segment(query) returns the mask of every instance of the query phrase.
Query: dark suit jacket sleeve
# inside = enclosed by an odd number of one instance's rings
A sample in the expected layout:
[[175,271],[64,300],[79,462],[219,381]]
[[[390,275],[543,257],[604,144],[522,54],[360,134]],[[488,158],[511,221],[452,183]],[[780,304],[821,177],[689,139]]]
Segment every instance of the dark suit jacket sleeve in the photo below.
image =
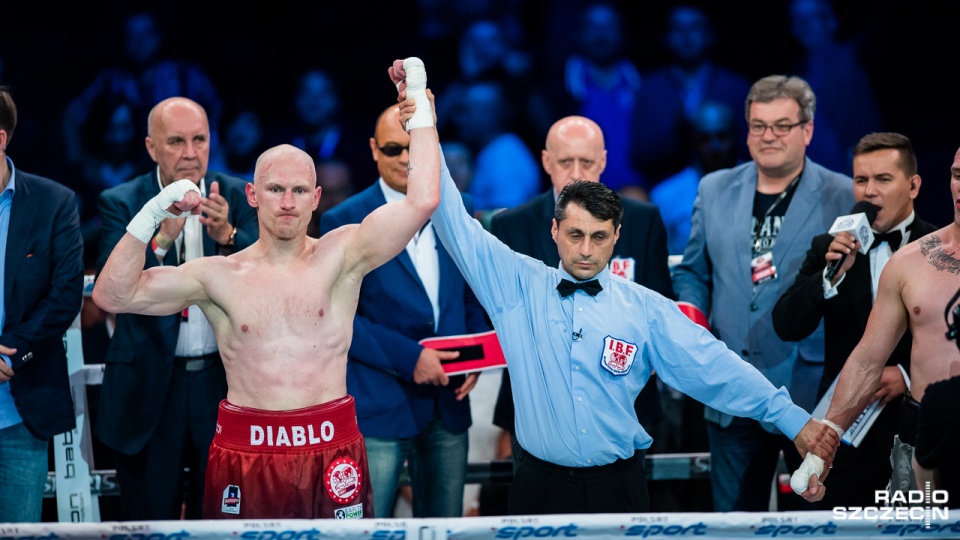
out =
[[794,342],[800,341],[808,337],[815,331],[823,317],[826,301],[822,285],[822,274],[826,264],[824,258],[831,239],[831,235],[821,235],[814,238],[794,282],[777,301],[772,312],[774,328],[781,340]]
[[644,255],[644,263],[646,267],[647,287],[670,299],[676,299],[670,273],[668,259],[669,254],[667,240],[667,231],[658,208],[653,207],[650,234],[644,243],[647,249]]
[[[98,211],[101,223],[100,243],[97,266],[98,275],[103,268],[111,252],[126,232],[126,227],[132,218],[130,209],[126,202],[115,196],[110,191],[102,193],[98,200]],[[147,260],[149,265],[150,260],[148,256]]]
[[227,200],[230,206],[229,210],[230,222],[237,230],[235,244],[229,251],[233,252],[241,250],[255,243],[259,237],[259,225],[256,209],[250,206],[246,198],[245,187],[247,181],[234,177],[224,178],[224,175],[215,173],[211,179],[221,184],[220,192]]
[[[50,234],[51,249],[49,253],[51,272],[49,283],[41,283],[42,297],[17,320],[7,320],[0,342],[18,351],[10,357],[14,370],[24,366],[23,357],[30,352],[33,345],[46,341],[60,340],[80,312],[82,302],[83,278],[83,244],[75,195],[65,191],[61,194],[53,193],[38,193],[33,196],[42,197],[58,197],[53,216],[44,218],[52,220],[50,229],[45,228],[38,234]],[[29,283],[31,276],[20,276]],[[23,292],[30,292],[25,288]]]
[[491,219],[489,229],[490,233],[505,243],[507,243],[505,239],[508,235],[508,231],[503,223],[504,221],[501,216],[494,215]]

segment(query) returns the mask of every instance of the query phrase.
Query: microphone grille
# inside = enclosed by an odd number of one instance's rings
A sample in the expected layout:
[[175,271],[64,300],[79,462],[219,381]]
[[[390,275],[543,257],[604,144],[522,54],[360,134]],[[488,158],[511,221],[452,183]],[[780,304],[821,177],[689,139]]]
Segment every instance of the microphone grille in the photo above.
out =
[[853,207],[850,214],[864,213],[871,225],[874,222],[877,216],[877,207],[866,201],[858,201]]

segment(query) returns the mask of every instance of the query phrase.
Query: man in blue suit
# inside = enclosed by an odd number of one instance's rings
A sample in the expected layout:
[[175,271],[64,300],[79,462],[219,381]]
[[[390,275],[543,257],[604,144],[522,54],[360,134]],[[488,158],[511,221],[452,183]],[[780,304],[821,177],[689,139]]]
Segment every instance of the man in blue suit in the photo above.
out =
[[[489,330],[483,310],[445,250],[440,248],[429,221],[400,254],[366,276],[362,282],[347,370],[347,391],[356,398],[358,425],[365,439],[377,517],[391,517],[404,462],[408,462],[413,494],[414,517],[461,517],[468,447],[467,430],[472,423],[468,395],[479,375],[447,377],[440,362],[458,357],[459,353],[425,348],[418,341],[430,337],[475,333]],[[321,234],[343,225],[361,222],[373,209],[406,196],[410,135],[400,126],[398,105],[392,105],[379,116],[370,148],[381,178],[370,187],[324,213],[321,218]]]
[[16,107],[8,89],[0,86],[0,283],[0,462],[0,523],[40,522],[42,497],[48,469],[48,447],[51,436],[75,429],[75,418],[62,336],[80,312],[83,286],[83,246],[75,194],[56,182],[16,169],[6,152],[17,123]]
[[[214,435],[219,404],[227,395],[226,377],[214,333],[203,314],[195,304],[181,313],[164,316],[119,314],[106,358],[96,435],[116,452],[118,481],[121,491],[121,517],[125,520],[179,520],[186,501],[186,518],[200,518],[208,449]],[[195,182],[204,194],[202,216],[164,219],[147,249],[145,268],[178,265],[189,259],[228,253],[245,248],[259,238],[257,214],[245,199],[246,180],[207,170],[210,134],[206,113],[200,105],[186,98],[176,97],[161,101],[149,114],[146,147],[157,166],[154,170],[103,192],[98,202],[102,225],[98,274],[135,214],[165,186],[182,178]],[[189,466],[188,492],[183,496],[183,467]]]
[[[774,331],[772,313],[775,303],[794,281],[813,237],[828,230],[836,217],[849,211],[854,202],[852,178],[823,168],[805,156],[813,135],[816,99],[808,84],[799,77],[767,76],[754,83],[746,99],[748,130],[747,144],[753,160],[739,166],[710,173],[701,180],[691,220],[691,234],[681,262],[674,270],[674,285],[680,301],[688,303],[708,315],[713,332],[732,350],[759,370],[776,387],[787,387],[794,402],[808,411],[812,410],[824,360],[824,338],[822,326],[799,342],[784,342]],[[777,432],[771,424],[732,416],[707,406],[705,413],[711,456],[711,478],[715,511],[765,511],[769,509],[770,489],[781,449],[791,471],[799,466],[800,458],[788,439]]]

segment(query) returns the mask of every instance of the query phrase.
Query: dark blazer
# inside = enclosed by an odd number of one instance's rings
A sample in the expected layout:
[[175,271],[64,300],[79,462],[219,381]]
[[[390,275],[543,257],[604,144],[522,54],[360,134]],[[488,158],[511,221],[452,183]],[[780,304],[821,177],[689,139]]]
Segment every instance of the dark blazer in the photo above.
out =
[[15,375],[10,380],[10,388],[18,411],[28,429],[39,438],[45,439],[75,428],[75,417],[67,367],[63,336],[80,312],[83,296],[83,243],[75,194],[64,186],[48,179],[16,170],[14,194],[12,201],[3,275],[5,321],[0,343],[17,351],[10,357]]
[[[822,280],[826,254],[833,238],[832,234],[825,233],[814,237],[795,281],[776,302],[772,314],[775,333],[785,341],[800,341],[812,334],[823,321],[825,348],[824,368],[817,394],[818,401],[839,374],[846,360],[863,336],[873,303],[869,254],[857,254],[854,263],[837,288],[838,294],[829,300],[824,298]],[[841,445],[831,471],[831,483],[822,507],[875,505],[873,489],[882,489],[890,476],[889,456],[894,434],[898,432],[901,397],[887,404],[859,448]],[[912,339],[908,330],[886,362],[887,366],[902,365],[909,374]],[[908,240],[912,242],[937,229],[916,217]],[[871,480],[880,487],[869,485]]]
[[[362,282],[347,370],[347,391],[355,397],[359,427],[364,436],[394,439],[411,437],[423,430],[437,411],[444,426],[452,432],[465,432],[471,424],[469,400],[456,401],[454,390],[462,384],[464,377],[453,377],[446,387],[413,383],[412,375],[422,348],[418,341],[430,337],[456,335],[489,331],[485,312],[467,285],[446,250],[441,248],[438,238],[439,279],[439,324],[435,333],[432,306],[411,259],[406,250],[365,276]],[[324,213],[321,218],[321,234],[346,224],[358,223],[374,210],[386,203],[380,183],[376,183]],[[465,204],[472,213],[472,203],[468,195],[464,195]]]
[[[674,296],[669,269],[666,230],[658,208],[651,204],[623,198],[624,212],[619,239],[614,247],[613,258],[634,259],[634,281],[673,300]],[[560,262],[558,248],[551,235],[551,230],[555,204],[553,188],[512,209],[505,210],[492,217],[490,231],[513,250],[540,260],[549,266],[558,267]],[[635,407],[640,422],[648,431],[663,415],[656,384],[647,384],[638,397]],[[505,371],[494,414],[494,423],[512,433],[514,425],[514,411],[509,374]]]
[[[116,326],[106,357],[96,434],[105,444],[125,454],[132,455],[143,448],[151,436],[167,400],[181,318],[180,314],[159,317],[120,313],[116,319]],[[126,226],[148,201],[159,193],[159,184],[155,170],[105,191],[99,196],[99,212],[101,219],[101,234],[98,272],[102,269],[110,253],[126,232]],[[229,222],[238,228],[234,250],[241,250],[254,242],[260,236],[256,210],[249,206],[244,191],[246,180],[209,171],[205,178],[207,189],[215,181],[219,183],[219,192],[229,203]],[[204,256],[217,256],[219,248],[203,229]],[[160,265],[148,244],[145,269]],[[164,260],[163,265],[177,265],[176,251],[171,248]],[[223,378],[223,385],[210,391],[225,395],[226,384]],[[215,367],[222,370],[222,364]]]

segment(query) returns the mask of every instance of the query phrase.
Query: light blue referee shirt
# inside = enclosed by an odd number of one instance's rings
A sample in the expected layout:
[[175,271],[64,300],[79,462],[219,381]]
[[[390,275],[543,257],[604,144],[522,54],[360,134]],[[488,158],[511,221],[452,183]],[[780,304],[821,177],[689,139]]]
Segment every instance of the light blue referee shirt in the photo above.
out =
[[466,212],[441,154],[441,203],[432,218],[434,229],[493,322],[511,373],[516,414],[516,434],[521,447],[542,460],[569,467],[599,466],[633,456],[637,449],[647,449],[653,441],[638,422],[632,404],[654,370],[666,384],[710,406],[730,414],[772,423],[792,440],[812,416],[792,402],[786,388],[776,389],[765,377],[705,330],[684,316],[674,302],[646,288],[612,274],[607,268],[596,276],[604,289],[594,297],[580,290],[563,299],[555,288],[562,278],[578,281],[561,268],[550,268],[538,260],[518,254],[483,229],[481,224]]

